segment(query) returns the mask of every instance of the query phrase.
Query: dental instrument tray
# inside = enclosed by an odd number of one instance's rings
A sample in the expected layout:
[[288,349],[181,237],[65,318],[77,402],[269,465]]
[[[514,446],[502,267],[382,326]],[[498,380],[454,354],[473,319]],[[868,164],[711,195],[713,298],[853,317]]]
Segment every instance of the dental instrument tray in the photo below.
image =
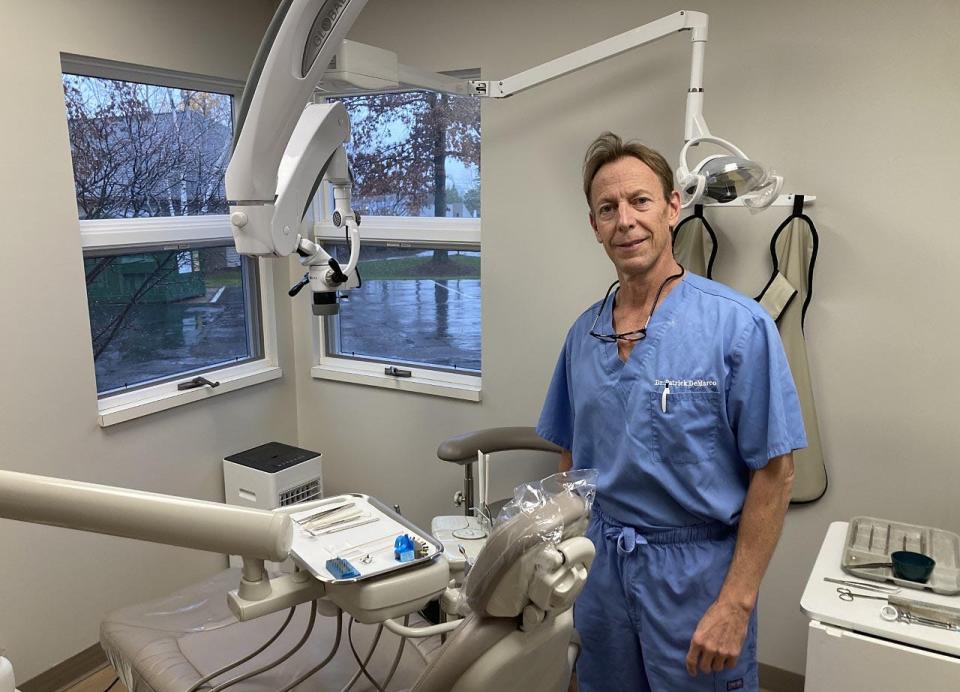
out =
[[[351,493],[328,498],[318,503],[312,503],[309,509],[291,513],[294,528],[291,555],[296,562],[319,580],[326,583],[352,583],[432,560],[443,552],[443,546],[431,536],[376,499],[363,494]],[[414,547],[413,556],[406,555],[402,562],[395,555],[395,543],[398,536],[407,536]]]
[[[843,571],[859,578],[894,583],[902,587],[920,590],[928,590],[938,594],[953,595],[960,593],[960,535],[931,527],[894,522],[883,519],[860,516],[851,519],[848,526],[841,563]],[[866,564],[891,563],[891,554],[898,551],[910,551],[932,557],[936,564],[926,583],[898,578],[890,567],[867,567]]]

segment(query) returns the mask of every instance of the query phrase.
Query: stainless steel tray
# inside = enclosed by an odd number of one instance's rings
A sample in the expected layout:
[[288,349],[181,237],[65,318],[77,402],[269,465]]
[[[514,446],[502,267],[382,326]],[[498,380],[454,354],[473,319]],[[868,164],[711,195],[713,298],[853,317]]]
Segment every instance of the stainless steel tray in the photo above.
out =
[[[424,531],[375,498],[359,493],[349,493],[324,499],[321,503],[310,503],[310,512],[315,512],[325,505],[350,500],[366,503],[372,515],[378,516],[378,522],[366,524],[321,536],[313,536],[294,523],[294,536],[290,554],[296,562],[320,581],[335,584],[353,583],[436,559],[445,549],[429,532]],[[367,566],[355,558],[348,558],[361,574],[357,577],[336,579],[325,568],[325,561],[342,553],[344,544],[353,542],[360,543],[366,542],[384,546],[379,551],[392,553],[392,538],[402,533],[406,533],[426,541],[429,548],[428,554],[407,562],[400,563],[392,559],[378,559]],[[375,534],[381,537],[371,540]]]
[[[931,527],[896,522],[872,517],[858,516],[850,520],[845,541],[841,564],[843,571],[859,578],[893,583],[902,587],[949,595],[960,594],[960,535]],[[896,578],[890,568],[859,568],[859,564],[889,562],[891,553],[901,550],[906,550],[921,553],[933,558],[936,565],[928,581],[922,583]]]

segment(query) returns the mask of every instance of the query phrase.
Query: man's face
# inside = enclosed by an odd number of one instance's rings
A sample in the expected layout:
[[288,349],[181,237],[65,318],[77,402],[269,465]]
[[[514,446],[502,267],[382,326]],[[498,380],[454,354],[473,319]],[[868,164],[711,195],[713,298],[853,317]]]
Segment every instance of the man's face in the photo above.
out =
[[679,214],[680,202],[678,193],[674,192],[665,201],[660,181],[652,169],[635,157],[626,156],[601,167],[592,181],[590,191],[591,203],[590,222],[598,242],[602,244],[619,274],[625,277],[645,275],[660,262],[668,261],[672,256],[671,228],[676,224]]

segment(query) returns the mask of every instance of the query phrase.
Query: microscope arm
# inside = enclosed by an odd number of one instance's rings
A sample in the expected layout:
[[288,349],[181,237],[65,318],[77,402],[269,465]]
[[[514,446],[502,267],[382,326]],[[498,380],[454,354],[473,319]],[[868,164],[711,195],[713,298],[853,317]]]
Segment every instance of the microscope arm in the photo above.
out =
[[[367,0],[284,0],[280,5],[261,44],[243,94],[235,130],[234,148],[225,177],[226,193],[231,205],[230,222],[237,250],[245,255],[283,257],[296,252],[307,269],[316,314],[336,313],[336,291],[354,287],[359,283],[353,273],[359,258],[359,222],[350,205],[351,180],[344,145],[349,142],[350,128],[346,109],[339,103],[310,103],[317,84]],[[334,226],[345,226],[351,247],[350,260],[345,268],[299,230],[308,207],[325,175],[333,186],[335,199]]]

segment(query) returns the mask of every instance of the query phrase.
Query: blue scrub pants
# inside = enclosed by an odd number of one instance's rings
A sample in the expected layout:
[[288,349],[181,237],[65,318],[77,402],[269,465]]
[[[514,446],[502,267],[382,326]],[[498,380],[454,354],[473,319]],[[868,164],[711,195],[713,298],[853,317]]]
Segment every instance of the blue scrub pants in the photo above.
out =
[[585,587],[575,606],[575,625],[583,644],[577,667],[579,692],[702,692],[755,691],[759,690],[756,654],[756,608],[751,616],[747,634],[735,668],[691,677],[686,671],[685,660],[696,625],[718,595],[734,553],[736,529],[720,524],[645,532],[615,523],[595,506],[588,534],[597,550]]

